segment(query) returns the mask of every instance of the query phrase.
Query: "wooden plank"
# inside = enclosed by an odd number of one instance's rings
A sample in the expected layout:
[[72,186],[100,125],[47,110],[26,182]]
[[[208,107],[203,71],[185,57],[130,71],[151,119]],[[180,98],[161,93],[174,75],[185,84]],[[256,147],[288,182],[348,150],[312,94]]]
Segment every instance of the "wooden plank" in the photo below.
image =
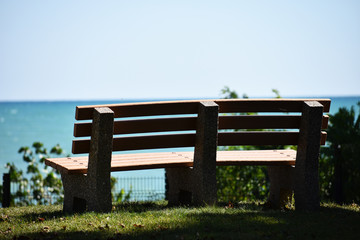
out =
[[264,159],[260,160],[252,159],[242,159],[241,161],[235,160],[223,160],[217,161],[217,166],[288,166],[295,165],[295,160],[282,159],[278,159],[274,158],[275,159]]
[[298,137],[298,132],[279,132],[271,131],[273,132],[263,131],[251,131],[247,132],[245,131],[243,132],[222,132],[218,134],[218,146],[229,146],[252,145],[297,145]]
[[[299,133],[297,132],[273,131],[245,131],[241,132],[222,132],[218,134],[218,146],[231,146],[252,145],[260,146],[263,145],[297,145]],[[325,146],[326,136],[326,132],[321,132],[321,140],[320,144]]]
[[220,99],[218,100],[214,100],[219,106],[219,113],[229,113],[252,112],[302,112],[303,104],[304,101],[317,101],[321,103],[324,107],[324,112],[329,112],[331,99]]
[[327,129],[328,128],[329,116],[328,115],[324,115],[322,119],[322,129]]
[[[219,116],[219,129],[299,129],[300,127],[301,115],[234,115],[230,116]],[[322,120],[322,129],[326,129],[328,126],[328,122],[329,116],[325,115]]]
[[233,116],[219,116],[219,129],[299,129],[300,125],[301,116],[285,115],[281,116],[277,115],[268,116],[270,115],[237,115]]
[[82,140],[73,140],[72,147],[72,153],[74,154],[89,153],[90,145],[90,141],[89,139],[85,140],[86,139]]
[[[183,167],[192,166],[192,160],[182,157],[175,153],[171,152],[169,153],[145,153],[131,154],[113,155],[111,169],[111,171],[124,171],[128,170],[149,169],[171,167]],[[46,159],[45,164],[50,166],[57,165],[57,169],[64,173],[77,174],[83,174],[87,173],[87,166],[84,164],[79,164],[87,161],[87,157],[75,157],[71,158]]]
[[76,107],[76,120],[88,120],[92,119],[92,115],[94,107],[108,107],[115,112],[114,113],[115,118],[126,117],[150,116],[155,115],[162,115],[185,114],[196,114],[198,110],[198,105],[199,101],[179,101],[167,102],[156,102],[136,103],[116,104],[102,105],[84,106],[80,106]]
[[[112,155],[112,164],[116,164],[120,162],[127,162],[130,164],[136,165],[136,161],[142,161],[145,159],[152,161],[159,161],[168,160],[169,158],[173,159],[174,157],[178,157],[178,154],[171,152],[161,152],[159,153],[146,153],[126,154],[122,154]],[[47,159],[45,160],[45,164],[54,168],[57,169],[57,167],[61,166],[59,170],[62,168],[75,167],[81,167],[85,169],[87,168],[88,160],[88,156],[82,156],[80,157],[55,158]]]
[[[177,118],[162,118],[150,119],[130,120],[114,121],[114,134],[123,134],[144,133],[155,132],[178,131],[183,131],[196,130],[196,117],[181,117]],[[75,123],[74,128],[74,137],[82,137],[91,136],[91,127],[92,123]]]
[[194,134],[170,134],[168,135],[157,135],[138,137],[134,137],[114,138],[113,147],[113,151],[137,150],[144,149],[152,149],[167,148],[188,147],[192,147],[195,145],[195,141],[196,135]]
[[324,112],[329,112],[331,99],[214,99],[210,99],[208,100],[194,100],[174,101],[152,102],[135,103],[115,104],[80,106],[76,107],[76,120],[90,120],[92,117],[93,109],[96,107],[108,107],[114,111],[116,118],[121,117],[131,117],[142,116],[161,115],[184,114],[195,114],[198,110],[198,103],[201,101],[213,101],[220,105],[220,113],[251,112],[302,112],[302,105],[303,101],[318,101],[324,105]]
[[[193,152],[166,152],[164,153],[148,153],[126,154],[112,155],[111,171],[120,171],[135,170],[160,168],[177,167],[193,167]],[[217,165],[223,166],[226,165],[263,165],[267,166],[274,165],[295,165],[296,150],[254,150],[252,151],[217,151]],[[56,166],[56,168],[62,172],[72,174],[87,174],[87,157],[72,157],[70,158],[64,158],[46,159],[45,164],[49,166]]]
[[[82,137],[91,136],[92,128],[92,123],[90,122],[88,123],[75,123],[74,126],[73,136],[76,137]],[[115,121],[114,123],[114,129],[115,127]]]
[[[300,122],[301,116],[297,115],[242,115],[235,115],[230,116],[219,116],[219,129],[298,129],[300,126]],[[121,134],[144,133],[155,132],[178,131],[196,130],[196,117],[180,117],[178,118],[165,118],[117,121],[114,122],[114,134]],[[74,128],[74,137],[84,137],[91,136],[91,122],[85,123],[75,123]],[[329,116],[323,116],[322,129],[326,129],[328,126],[328,122]]]
[[249,151],[218,151],[217,158],[217,165],[220,166],[238,165],[241,166],[256,166],[260,165],[269,166],[292,165],[295,165],[296,155],[296,150],[251,150]]
[[323,131],[321,131],[321,140],[320,145],[325,145],[326,143],[327,136],[327,132]]
[[[194,147],[196,134],[170,134],[166,135],[154,135],[135,137],[129,137],[113,138],[113,151],[139,150],[144,149],[174,148],[181,147]],[[85,139],[83,140],[74,140],[73,143],[72,153],[75,154],[84,153],[88,153],[90,148],[90,139]]]
[[[245,131],[241,132],[220,132],[218,135],[218,146],[230,146],[253,145],[297,145],[298,139],[298,132],[274,131]],[[128,137],[114,138],[113,143],[113,151],[139,150],[144,149],[174,148],[181,147],[194,147],[196,136],[195,134],[170,134],[168,135],[154,135],[135,137]],[[72,153],[75,154],[88,153],[90,148],[90,139],[85,139],[81,140],[74,140],[73,143]],[[325,145],[327,133],[323,131],[321,133],[321,145]]]

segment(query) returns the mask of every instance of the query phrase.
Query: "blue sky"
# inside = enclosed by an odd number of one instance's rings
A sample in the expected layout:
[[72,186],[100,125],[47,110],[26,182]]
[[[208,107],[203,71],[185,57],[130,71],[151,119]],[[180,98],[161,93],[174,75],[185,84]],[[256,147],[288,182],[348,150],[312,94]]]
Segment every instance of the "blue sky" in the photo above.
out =
[[360,95],[360,1],[341,0],[283,1],[274,0],[234,1],[229,0],[215,1],[121,1],[80,1],[30,1],[20,0],[14,1],[0,0],[0,100],[69,100],[149,98],[189,98],[218,97],[223,86],[228,86],[240,94],[245,93],[251,97],[265,97],[274,96],[270,89],[277,88],[283,96],[327,96]]

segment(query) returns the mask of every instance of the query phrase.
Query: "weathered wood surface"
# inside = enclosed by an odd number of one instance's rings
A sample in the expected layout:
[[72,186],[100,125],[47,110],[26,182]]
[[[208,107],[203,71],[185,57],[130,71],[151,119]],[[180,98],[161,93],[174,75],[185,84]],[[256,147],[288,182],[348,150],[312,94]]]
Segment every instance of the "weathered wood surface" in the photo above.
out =
[[108,107],[114,111],[115,118],[124,117],[134,117],[143,116],[162,115],[185,114],[196,114],[198,110],[198,106],[199,102],[212,101],[219,105],[219,113],[251,112],[302,112],[302,103],[305,101],[317,101],[324,106],[324,112],[329,112],[331,100],[329,99],[218,99],[216,100],[195,100],[173,101],[151,102],[136,103],[114,104],[83,106],[78,106],[76,109],[76,120],[88,120],[92,119],[93,109],[99,107]]
[[[274,115],[270,116],[266,115],[242,115],[238,116],[219,116],[219,130],[230,129],[300,129],[301,116],[287,115]],[[128,134],[141,133],[160,132],[183,131],[190,131],[196,129],[196,117],[180,117],[176,118],[166,118],[131,120],[114,121],[114,134]],[[92,122],[80,123],[74,123],[74,137],[87,137],[91,135],[91,130]],[[328,116],[324,115],[322,123],[322,129],[326,129],[328,125]]]
[[[171,134],[157,135],[113,138],[113,151],[141,150],[146,149],[174,148],[183,147],[192,147],[195,145],[196,133],[190,133],[188,134]],[[297,145],[298,142],[299,132],[269,131],[245,131],[243,132],[221,132],[218,136],[218,146],[229,146],[252,145],[256,145],[260,146],[265,145]],[[77,154],[84,153],[88,153],[90,149],[90,139],[82,139],[80,140],[73,140],[73,146],[72,153]],[[322,132],[320,145],[324,145],[326,140],[327,132]]]
[[[193,167],[194,152],[159,152],[157,153],[147,153],[125,154],[120,154],[112,155],[111,166],[111,171],[117,171],[136,170],[161,168],[180,167]],[[249,165],[263,165],[267,166],[276,165],[295,165],[296,151],[294,150],[250,150],[248,151],[218,151],[216,164],[220,166],[233,165],[240,165],[244,166]],[[87,174],[88,158],[86,155],[81,157],[56,158],[46,159],[46,164],[62,172],[70,174]]]

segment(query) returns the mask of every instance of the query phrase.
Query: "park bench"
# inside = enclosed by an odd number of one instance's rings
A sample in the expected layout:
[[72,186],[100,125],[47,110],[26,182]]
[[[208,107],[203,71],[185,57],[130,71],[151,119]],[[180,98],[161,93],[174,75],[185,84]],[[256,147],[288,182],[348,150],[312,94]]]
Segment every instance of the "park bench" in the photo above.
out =
[[[296,209],[313,210],[319,208],[319,197],[318,162],[320,145],[325,144],[326,133],[321,130],[327,128],[328,117],[322,112],[328,112],[330,107],[330,99],[220,99],[216,100],[191,100],[98,105],[76,107],[76,122],[74,126],[73,154],[88,154],[84,156],[46,159],[45,164],[60,171],[64,188],[64,212],[85,211],[109,212],[112,208],[110,179],[112,171],[118,171],[165,168],[168,182],[167,197],[170,204],[177,204],[190,201],[194,204],[215,204],[217,200],[216,174],[216,165],[257,165],[268,166],[270,185],[269,202],[275,206],[281,206],[281,193],[294,191]],[[240,146],[243,145],[254,145],[258,146],[271,145],[297,145],[297,151],[291,149],[242,151],[219,151],[217,146]],[[183,148],[192,147],[193,151],[179,151],[163,152],[168,148]],[[112,154],[119,151],[127,151],[121,154]],[[247,113],[259,113],[255,115],[247,115]]]

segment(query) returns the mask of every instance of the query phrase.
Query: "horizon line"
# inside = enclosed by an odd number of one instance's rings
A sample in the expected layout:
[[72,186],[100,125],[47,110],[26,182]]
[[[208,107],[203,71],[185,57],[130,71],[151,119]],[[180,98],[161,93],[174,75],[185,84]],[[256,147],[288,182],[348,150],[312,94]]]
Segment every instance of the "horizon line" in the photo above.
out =
[[[131,98],[120,98],[118,99],[114,98],[110,98],[106,99],[106,98],[84,99],[29,99],[0,99],[0,102],[4,103],[5,102],[81,102],[102,101],[151,101],[158,100],[156,101],[169,100],[176,100],[209,99],[223,99],[220,97],[189,97],[177,98],[173,97],[165,98],[167,97],[159,98],[133,98],[129,97]],[[335,98],[346,98],[359,97],[360,99],[360,94],[358,95],[354,95],[350,94],[352,95],[333,95],[303,96],[299,95],[295,96],[283,96],[280,98]],[[256,96],[254,97],[249,97],[249,99],[264,98],[275,98],[277,97],[263,96]]]

